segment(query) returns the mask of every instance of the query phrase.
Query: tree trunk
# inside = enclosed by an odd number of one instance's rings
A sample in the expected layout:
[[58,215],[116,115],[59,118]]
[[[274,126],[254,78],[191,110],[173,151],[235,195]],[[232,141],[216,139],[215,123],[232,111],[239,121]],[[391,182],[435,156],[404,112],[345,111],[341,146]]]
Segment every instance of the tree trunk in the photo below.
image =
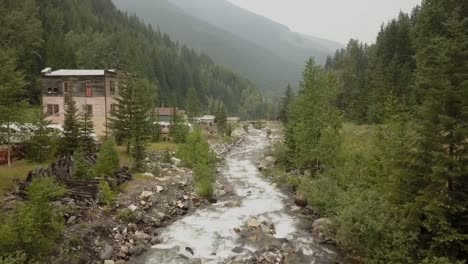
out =
[[11,133],[10,122],[7,122],[7,157],[8,167],[11,167],[11,141],[10,143],[11,137]]

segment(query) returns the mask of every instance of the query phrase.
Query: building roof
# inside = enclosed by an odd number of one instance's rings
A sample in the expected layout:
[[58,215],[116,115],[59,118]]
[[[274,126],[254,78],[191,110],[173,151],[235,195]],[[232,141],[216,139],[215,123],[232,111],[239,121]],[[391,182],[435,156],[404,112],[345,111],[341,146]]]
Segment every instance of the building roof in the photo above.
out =
[[156,113],[160,116],[174,116],[174,115],[176,108],[171,108],[164,107],[160,108],[156,108]]
[[57,76],[104,76],[107,72],[112,73],[116,73],[114,69],[108,69],[110,70],[104,69],[62,69],[54,71],[53,72],[51,68],[47,68],[40,72],[44,76],[52,76],[50,77]]
[[201,117],[197,117],[196,119],[201,120],[202,119],[206,119],[204,120],[209,119],[213,119],[217,118],[213,115],[205,115]]

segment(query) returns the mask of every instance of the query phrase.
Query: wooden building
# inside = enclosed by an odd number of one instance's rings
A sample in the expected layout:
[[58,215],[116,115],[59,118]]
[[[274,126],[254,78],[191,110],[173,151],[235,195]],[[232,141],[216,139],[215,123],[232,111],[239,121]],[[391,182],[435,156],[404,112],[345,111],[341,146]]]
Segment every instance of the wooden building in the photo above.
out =
[[66,97],[71,96],[75,101],[79,111],[88,111],[91,115],[94,126],[94,131],[97,136],[101,136],[105,135],[109,132],[107,127],[109,118],[116,105],[115,99],[118,95],[118,89],[119,83],[123,77],[114,70],[80,70],[76,69],[70,70],[58,70],[54,71],[50,68],[46,68],[41,72],[42,82],[42,100],[43,110],[46,115],[48,120],[54,124],[63,125],[64,119],[64,106]]

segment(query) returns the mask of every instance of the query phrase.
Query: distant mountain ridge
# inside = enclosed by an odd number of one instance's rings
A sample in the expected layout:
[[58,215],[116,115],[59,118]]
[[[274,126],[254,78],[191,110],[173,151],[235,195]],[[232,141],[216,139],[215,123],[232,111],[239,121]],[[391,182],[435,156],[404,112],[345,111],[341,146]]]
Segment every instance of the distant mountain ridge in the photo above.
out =
[[315,57],[318,62],[323,63],[328,55],[333,54],[335,50],[344,46],[336,42],[303,35],[289,30],[289,28],[276,22],[243,9],[225,0],[113,0],[117,7],[137,15],[155,27],[159,27],[161,31],[168,33],[174,39],[193,48],[201,51],[213,58],[215,62],[235,70],[251,80],[263,90],[275,94],[284,89],[288,83],[297,85],[305,61],[311,56]]

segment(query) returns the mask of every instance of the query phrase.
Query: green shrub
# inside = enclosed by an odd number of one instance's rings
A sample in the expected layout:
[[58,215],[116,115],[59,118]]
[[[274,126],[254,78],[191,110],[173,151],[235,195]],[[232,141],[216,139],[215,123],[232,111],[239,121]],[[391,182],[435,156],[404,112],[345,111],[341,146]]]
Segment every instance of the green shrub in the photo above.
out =
[[266,122],[264,121],[258,121],[253,123],[253,127],[256,129],[262,129],[266,127]]
[[26,264],[24,263],[33,264],[39,264],[39,262],[34,261],[30,259],[29,260],[27,256],[24,252],[18,251],[17,252],[5,254],[6,255],[0,255],[0,264]]
[[422,264],[464,264],[467,262],[465,261],[459,261],[453,262],[455,261],[450,261],[450,260],[446,258],[434,257],[427,257],[427,258],[423,260]]
[[73,176],[78,179],[92,179],[94,176],[94,172],[91,167],[86,161],[83,152],[79,151],[76,151],[73,156],[74,160],[74,167]]
[[328,216],[331,215],[335,215],[337,209],[339,196],[341,192],[337,182],[329,177],[325,176],[319,176],[319,177],[311,179],[310,178],[306,179],[304,178],[299,187],[299,191],[304,194],[307,198],[310,204],[311,204],[323,214]]
[[109,185],[107,181],[101,181],[99,185],[99,201],[104,204],[108,206],[110,206],[112,203],[114,199],[115,194],[114,193]]
[[37,130],[35,130],[33,136],[26,143],[26,158],[30,161],[38,162],[41,163],[46,161],[52,159],[56,151],[56,142],[58,138],[57,133],[51,131],[47,128],[48,122],[42,119],[35,124],[37,126]]
[[195,185],[197,193],[199,196],[207,198],[211,198],[213,196],[214,190],[214,173],[213,169],[205,165],[201,164],[197,164],[195,168],[194,169],[194,173]]
[[231,124],[228,124],[225,129],[224,133],[227,137],[231,137],[232,136],[233,128]]
[[98,154],[98,158],[94,170],[96,175],[100,177],[112,176],[115,171],[119,169],[120,165],[119,158],[114,141],[110,139],[103,143],[100,150]]
[[153,177],[160,177],[161,173],[161,170],[159,166],[155,166],[152,171],[151,173],[155,176]]
[[286,169],[288,164],[288,149],[285,143],[278,143],[274,145],[270,154],[271,155],[276,158],[277,161],[276,166],[283,169]]
[[187,138],[187,142],[179,148],[178,155],[186,166],[190,168],[194,168],[197,164],[201,164],[209,166],[214,166],[216,162],[216,157],[210,149],[210,147],[200,128],[196,128],[193,132],[191,132]]
[[171,160],[172,156],[169,150],[169,149],[166,148],[162,154],[161,161],[163,163],[171,163]]
[[[52,178],[41,178],[33,181],[29,187],[27,192],[29,199],[26,203],[18,208],[16,212],[5,217],[0,228],[0,255],[5,253],[18,252],[20,251],[25,253],[29,259],[48,254],[56,245],[57,238],[60,238],[64,225],[63,214],[59,209],[52,206],[49,202],[63,196],[67,190],[60,186]],[[20,257],[22,252],[14,256],[10,255],[7,259],[11,260]]]
[[130,222],[134,222],[136,219],[137,218],[136,213],[128,209],[124,209],[120,211],[119,211],[117,215],[117,219],[118,219],[122,222],[126,223]]

